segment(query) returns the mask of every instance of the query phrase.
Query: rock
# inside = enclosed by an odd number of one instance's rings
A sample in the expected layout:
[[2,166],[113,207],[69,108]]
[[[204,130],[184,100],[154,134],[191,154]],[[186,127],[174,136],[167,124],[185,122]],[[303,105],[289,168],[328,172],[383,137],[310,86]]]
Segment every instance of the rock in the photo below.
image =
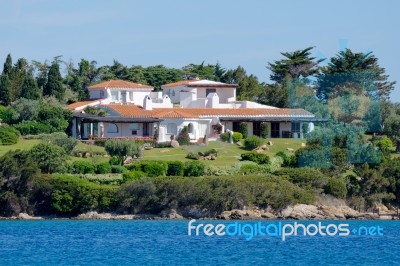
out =
[[294,149],[292,148],[287,148],[287,151],[290,152],[294,152]]
[[84,154],[80,153],[75,154],[78,156],[76,157],[83,157],[83,155]]
[[305,143],[301,143],[301,147],[306,147],[306,144]]
[[130,164],[134,162],[134,158],[130,156],[127,156],[127,157],[124,162],[124,164]]
[[243,145],[240,141],[235,143],[237,144],[236,145],[240,147],[244,146]]
[[86,152],[83,154],[83,158],[90,158],[91,156],[92,155],[88,152]]
[[261,212],[261,218],[268,219],[276,219],[277,217],[277,216],[269,212]]
[[39,220],[43,219],[42,217],[38,217],[30,216],[29,214],[25,213],[19,213],[17,217],[15,218],[22,220]]
[[273,142],[272,141],[268,141],[267,144],[271,146],[273,145]]
[[211,155],[210,156],[210,160],[216,160],[216,156],[213,154]]
[[179,147],[179,142],[175,140],[172,140],[171,143],[171,147],[175,148]]
[[176,210],[172,209],[173,210],[164,210],[160,212],[159,216],[163,218],[172,219],[184,219],[184,217],[182,215],[178,214]]
[[260,147],[260,148],[264,150],[268,150],[268,148],[266,144],[265,144]]

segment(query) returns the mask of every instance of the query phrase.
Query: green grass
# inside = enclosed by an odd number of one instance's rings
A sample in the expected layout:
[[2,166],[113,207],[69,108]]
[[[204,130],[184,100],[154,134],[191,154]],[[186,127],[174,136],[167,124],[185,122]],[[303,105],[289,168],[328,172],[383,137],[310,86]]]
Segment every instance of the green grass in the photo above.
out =
[[26,150],[30,149],[37,144],[38,144],[42,141],[34,139],[29,140],[21,139],[20,139],[17,144],[11,145],[0,145],[0,156],[2,156],[9,151],[14,150],[20,149],[21,150]]
[[[216,160],[212,161],[203,161],[207,164],[210,164],[218,166],[229,166],[234,164],[238,162],[242,153],[247,152],[244,148],[239,146],[235,144],[230,144],[226,142],[216,141],[211,141],[207,147],[191,145],[187,146],[182,146],[178,148],[156,148],[149,150],[144,151],[144,155],[143,159],[148,160],[168,160],[191,161],[185,158],[188,152],[192,152],[196,153],[200,151],[204,151],[215,148],[218,152],[218,156]],[[305,142],[305,140],[297,139],[267,139],[272,141],[273,145],[268,147],[269,150],[266,153],[270,156],[274,156],[277,152],[282,151],[286,151],[288,147],[296,150],[300,148],[302,142]]]
[[[151,150],[145,150],[143,159],[148,160],[168,160],[191,161],[185,158],[188,152],[192,152],[196,153],[200,151],[204,151],[215,148],[218,152],[218,156],[216,160],[212,161],[203,161],[208,164],[219,166],[229,166],[238,162],[242,153],[247,152],[244,148],[237,145],[219,141],[211,141],[208,146],[198,146],[194,145],[184,146],[177,148],[155,148]],[[267,139],[273,142],[273,146],[268,146],[269,151],[265,152],[270,156],[274,156],[278,151],[286,151],[288,147],[296,150],[301,147],[301,143],[306,141],[299,139]],[[40,143],[40,140],[30,140],[20,139],[18,143],[14,145],[0,145],[0,156],[4,155],[7,151],[21,149],[30,149],[36,144]],[[104,151],[104,147],[82,143],[79,143],[75,149],[81,151],[86,151],[92,154],[96,151],[100,152]],[[75,161],[79,160],[84,161],[90,161],[94,163],[106,162],[110,159],[108,157],[98,156],[88,158],[84,158],[69,156],[69,161]]]

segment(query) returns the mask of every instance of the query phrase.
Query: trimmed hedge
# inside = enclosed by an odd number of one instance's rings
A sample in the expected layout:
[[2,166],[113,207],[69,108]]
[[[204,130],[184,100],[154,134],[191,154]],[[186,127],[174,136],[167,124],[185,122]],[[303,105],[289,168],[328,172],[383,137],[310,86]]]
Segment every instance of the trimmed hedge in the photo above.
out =
[[168,165],[166,161],[147,161],[143,160],[130,165],[128,167],[129,170],[137,171],[141,171],[145,173],[146,173],[147,176],[152,177],[161,176],[165,176],[167,172],[168,168]]
[[186,162],[185,165],[184,175],[190,177],[194,177],[203,176],[205,172],[205,166],[202,162],[198,161],[192,161],[190,162]]
[[75,174],[84,174],[95,173],[95,167],[93,163],[88,161],[74,161],[72,165],[72,172]]
[[246,149],[251,150],[252,150],[264,144],[265,142],[265,140],[257,136],[253,136],[255,135],[247,137],[244,141],[244,145]]
[[167,172],[167,176],[183,176],[184,174],[184,163],[180,161],[169,161],[168,163],[167,161],[168,167]]
[[146,176],[147,175],[143,172],[141,171],[128,171],[130,172],[123,173],[123,182],[126,182],[135,180],[139,180],[141,178]]
[[232,137],[234,143],[239,142],[242,138],[243,140],[243,134],[239,132],[233,132]]
[[111,173],[112,169],[111,165],[107,162],[103,162],[105,163],[100,163],[96,165],[96,174],[104,174]]
[[270,160],[269,156],[263,153],[249,152],[241,154],[241,159],[244,161],[250,161],[254,162],[258,164],[267,164],[271,161]]
[[112,165],[111,168],[111,173],[124,173],[128,171],[129,170],[125,167],[120,165]]

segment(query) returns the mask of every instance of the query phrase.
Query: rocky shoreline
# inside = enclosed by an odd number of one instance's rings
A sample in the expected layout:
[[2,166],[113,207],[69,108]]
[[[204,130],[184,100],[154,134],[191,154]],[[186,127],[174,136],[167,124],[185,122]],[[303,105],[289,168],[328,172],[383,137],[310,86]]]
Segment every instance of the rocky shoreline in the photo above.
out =
[[344,201],[333,198],[319,198],[315,204],[308,205],[304,204],[299,204],[287,207],[280,211],[276,211],[270,208],[265,209],[251,208],[236,209],[222,212],[221,213],[211,212],[205,209],[200,209],[193,207],[182,209],[178,209],[164,210],[158,214],[127,214],[105,213],[98,213],[94,211],[81,214],[75,217],[68,218],[55,216],[43,217],[36,217],[25,213],[21,213],[16,216],[8,217],[0,217],[0,220],[42,220],[46,219],[50,220],[59,219],[84,220],[181,220],[190,219],[213,220],[388,220],[399,219],[396,211],[390,210],[383,205],[377,206],[376,212],[359,212],[346,205]]

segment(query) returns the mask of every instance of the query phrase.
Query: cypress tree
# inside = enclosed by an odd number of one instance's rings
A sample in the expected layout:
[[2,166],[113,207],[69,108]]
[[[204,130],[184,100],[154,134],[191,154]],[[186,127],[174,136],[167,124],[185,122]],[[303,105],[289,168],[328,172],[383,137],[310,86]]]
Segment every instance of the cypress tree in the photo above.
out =
[[7,75],[6,74],[2,74],[0,77],[0,103],[7,106],[8,105],[10,104],[11,100],[11,83]]
[[65,93],[65,89],[62,83],[62,78],[60,73],[59,66],[58,62],[54,61],[51,66],[49,70],[47,78],[47,82],[44,88],[43,95],[48,96],[55,96],[59,101],[63,101],[64,93]]
[[4,65],[2,74],[9,75],[11,72],[13,67],[12,64],[12,59],[10,54],[8,54],[5,62]]
[[23,83],[20,97],[32,100],[36,100],[40,99],[41,93],[36,81],[32,75],[28,75],[25,79]]

